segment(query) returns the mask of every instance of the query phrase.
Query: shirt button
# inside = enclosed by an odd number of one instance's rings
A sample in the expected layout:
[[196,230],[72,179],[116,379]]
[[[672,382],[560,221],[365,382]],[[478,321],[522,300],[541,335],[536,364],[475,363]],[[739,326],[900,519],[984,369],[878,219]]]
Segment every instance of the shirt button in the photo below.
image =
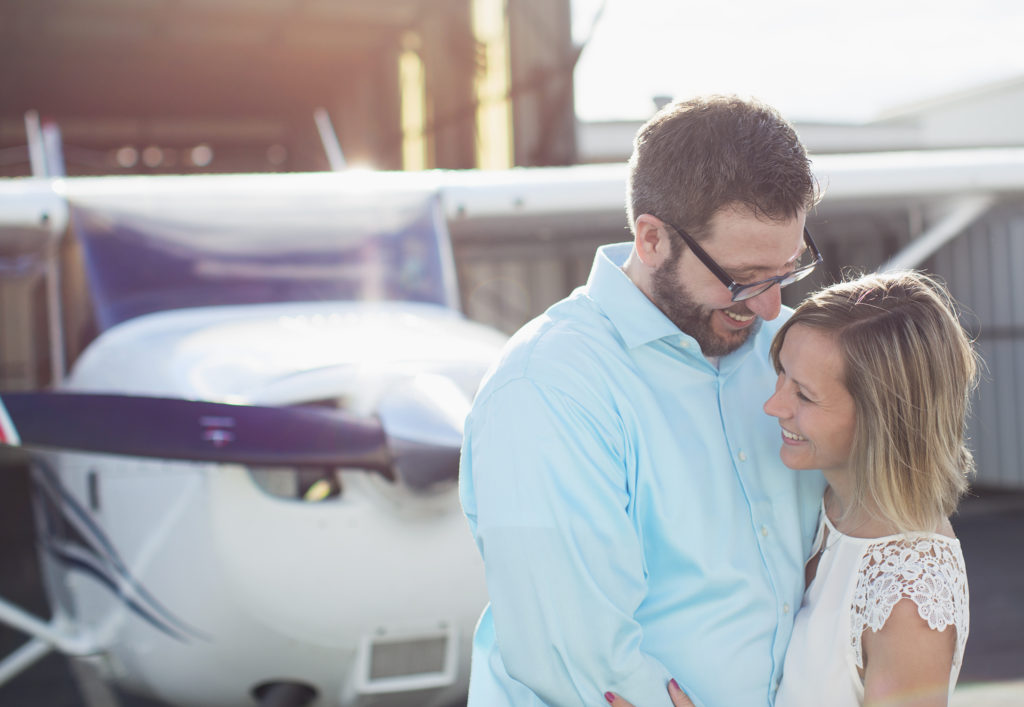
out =
[[745,462],[747,460],[747,456],[744,451],[740,451],[738,454],[738,458],[741,462]]
[[784,603],[783,607],[783,613],[786,614],[790,613],[790,606],[788,603]]
[[769,531],[766,525],[762,525],[760,529],[760,531],[763,537],[767,537],[769,533]]
[[686,349],[690,348],[690,342],[687,340],[683,340],[680,344],[681,348]]

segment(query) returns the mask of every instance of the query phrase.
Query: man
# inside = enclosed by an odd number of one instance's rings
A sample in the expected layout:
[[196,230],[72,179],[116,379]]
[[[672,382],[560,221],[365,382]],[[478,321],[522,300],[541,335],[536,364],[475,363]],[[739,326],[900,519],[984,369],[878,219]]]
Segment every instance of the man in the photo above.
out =
[[710,97],[669,105],[638,131],[631,160],[627,212],[635,241],[600,248],[587,283],[516,333],[482,386],[466,423],[460,478],[462,503],[485,564],[490,600],[475,633],[469,706],[597,705],[608,690],[645,707],[671,704],[665,686],[673,676],[697,705],[772,705],[803,584],[803,562],[808,556],[823,486],[820,474],[790,472],[779,461],[779,427],[760,408],[777,380],[767,354],[781,309],[780,287],[807,274],[820,259],[803,223],[817,193],[805,151],[788,123],[768,106],[731,97]]

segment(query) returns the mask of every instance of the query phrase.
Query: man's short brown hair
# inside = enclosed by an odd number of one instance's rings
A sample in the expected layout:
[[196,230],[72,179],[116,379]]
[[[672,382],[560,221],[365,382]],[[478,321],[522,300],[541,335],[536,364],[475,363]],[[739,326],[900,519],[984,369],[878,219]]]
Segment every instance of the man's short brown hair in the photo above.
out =
[[650,214],[685,229],[697,238],[707,237],[706,226],[717,211],[728,206],[743,206],[760,218],[777,221],[793,218],[817,202],[818,192],[807,155],[792,126],[773,108],[754,100],[747,100],[734,96],[707,96],[669,104],[661,110],[638,131],[634,141],[627,192],[627,213],[632,230],[639,215]]

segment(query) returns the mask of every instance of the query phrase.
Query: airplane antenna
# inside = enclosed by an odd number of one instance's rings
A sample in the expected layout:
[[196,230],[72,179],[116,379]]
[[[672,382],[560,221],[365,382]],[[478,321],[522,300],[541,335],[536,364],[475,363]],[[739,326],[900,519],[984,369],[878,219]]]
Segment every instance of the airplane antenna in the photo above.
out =
[[326,109],[321,107],[314,110],[313,116],[326,154],[331,171],[344,171],[347,166],[341,147]]
[[47,177],[62,177],[66,176],[60,128],[55,121],[44,121],[41,128]]
[[28,110],[24,117],[29,153],[32,177],[47,177],[47,168],[46,153],[40,119],[38,112],[34,110]]
[[43,123],[37,111],[29,109],[24,116],[32,176],[49,178],[65,176],[65,169],[62,151],[60,130],[56,124],[50,121]]

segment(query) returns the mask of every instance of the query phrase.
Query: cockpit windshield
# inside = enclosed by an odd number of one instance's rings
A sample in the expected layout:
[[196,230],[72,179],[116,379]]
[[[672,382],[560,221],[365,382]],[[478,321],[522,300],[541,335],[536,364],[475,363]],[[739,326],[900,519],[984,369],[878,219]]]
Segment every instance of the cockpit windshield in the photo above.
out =
[[230,191],[213,186],[206,191],[170,189],[136,196],[101,194],[70,196],[72,230],[81,244],[100,331],[144,313],[188,307],[294,301],[406,301],[438,304],[457,308],[448,236],[436,194],[420,191],[345,190],[280,193],[261,183],[249,192],[237,178]]

